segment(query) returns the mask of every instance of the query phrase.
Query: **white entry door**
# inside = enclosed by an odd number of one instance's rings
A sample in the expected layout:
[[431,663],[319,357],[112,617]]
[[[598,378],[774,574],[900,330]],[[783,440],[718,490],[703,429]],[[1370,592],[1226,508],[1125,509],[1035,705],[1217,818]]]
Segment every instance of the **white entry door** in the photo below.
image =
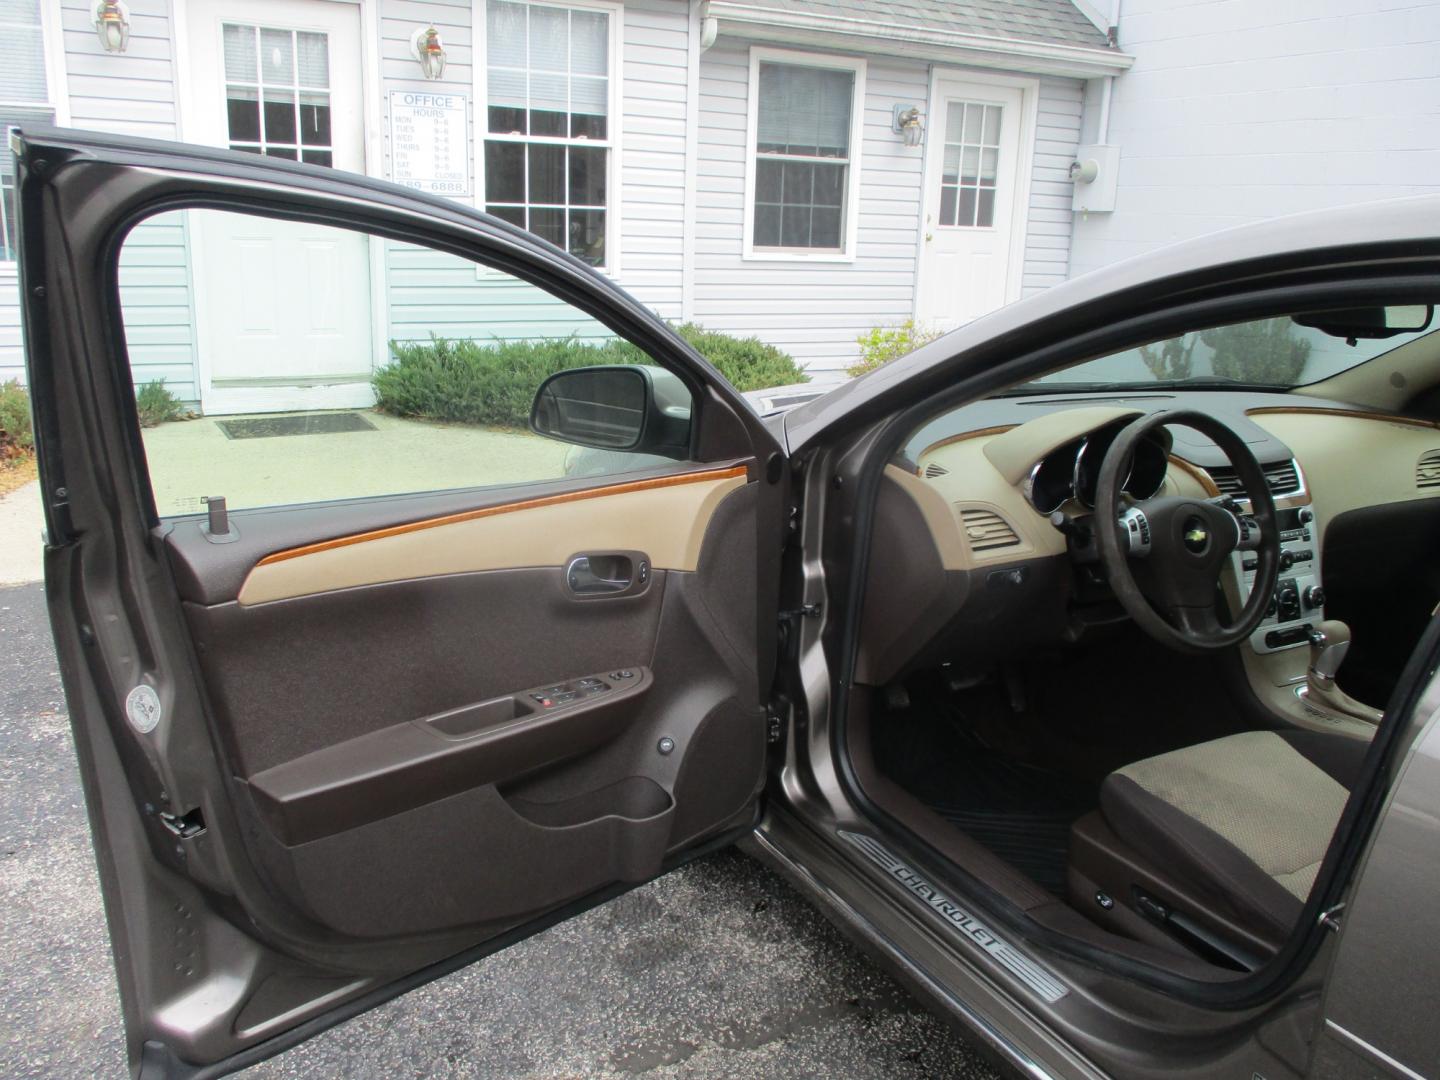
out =
[[1020,193],[1028,190],[1028,176],[1020,176],[1024,94],[1020,88],[943,79],[937,78],[930,108],[924,181],[925,193],[916,318],[923,327],[950,330],[1017,298],[1020,254],[1014,246],[1016,215],[1024,213]]
[[[370,405],[373,355],[369,242],[363,235],[246,215],[190,211],[202,408],[207,414]],[[327,0],[195,0],[187,5],[195,118],[188,138],[238,150],[364,173],[365,154],[359,6]]]

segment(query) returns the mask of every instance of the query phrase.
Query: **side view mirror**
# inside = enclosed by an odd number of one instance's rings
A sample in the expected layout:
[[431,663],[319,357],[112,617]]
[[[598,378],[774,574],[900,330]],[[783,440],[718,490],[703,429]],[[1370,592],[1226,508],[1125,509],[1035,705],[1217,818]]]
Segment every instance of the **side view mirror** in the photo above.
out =
[[606,365],[571,369],[549,376],[539,387],[532,406],[529,427],[535,433],[569,443],[597,449],[648,454],[682,460],[690,456],[691,394],[680,378],[664,369],[640,365]]

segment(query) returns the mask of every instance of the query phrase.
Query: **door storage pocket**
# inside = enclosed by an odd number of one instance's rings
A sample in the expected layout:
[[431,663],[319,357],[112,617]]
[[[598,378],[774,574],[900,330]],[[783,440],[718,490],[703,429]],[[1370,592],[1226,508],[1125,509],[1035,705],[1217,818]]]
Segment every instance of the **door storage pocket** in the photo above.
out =
[[335,931],[359,937],[378,937],[474,926],[493,932],[615,882],[637,882],[658,873],[675,820],[675,805],[667,791],[644,777],[631,777],[556,803],[505,798],[494,785],[476,788],[396,815],[287,848],[263,833],[255,840],[263,849],[263,861],[280,881],[293,883],[312,917]]

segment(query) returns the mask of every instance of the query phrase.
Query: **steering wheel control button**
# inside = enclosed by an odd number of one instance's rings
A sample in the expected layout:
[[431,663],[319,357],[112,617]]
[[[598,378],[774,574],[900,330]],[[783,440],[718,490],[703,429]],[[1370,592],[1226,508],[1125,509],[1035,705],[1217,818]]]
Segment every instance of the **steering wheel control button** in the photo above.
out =
[[1150,523],[1144,512],[1137,507],[1130,507],[1120,515],[1119,519],[1127,544],[1129,554],[1142,557],[1148,554],[1151,548],[1152,538]]

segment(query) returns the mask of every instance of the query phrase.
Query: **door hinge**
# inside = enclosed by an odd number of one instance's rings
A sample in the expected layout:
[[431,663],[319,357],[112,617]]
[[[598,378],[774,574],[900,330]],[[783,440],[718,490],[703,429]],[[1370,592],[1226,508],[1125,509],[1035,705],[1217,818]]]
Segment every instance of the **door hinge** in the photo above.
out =
[[774,704],[766,707],[766,738],[767,744],[779,744],[783,738],[783,725],[781,713]]
[[1342,925],[1342,917],[1346,904],[1342,901],[1321,913],[1318,920],[1321,927],[1336,933],[1340,932]]
[[778,616],[779,622],[784,623],[803,617],[808,618],[818,618],[821,614],[824,607],[821,603],[804,604],[799,608],[780,611]]

